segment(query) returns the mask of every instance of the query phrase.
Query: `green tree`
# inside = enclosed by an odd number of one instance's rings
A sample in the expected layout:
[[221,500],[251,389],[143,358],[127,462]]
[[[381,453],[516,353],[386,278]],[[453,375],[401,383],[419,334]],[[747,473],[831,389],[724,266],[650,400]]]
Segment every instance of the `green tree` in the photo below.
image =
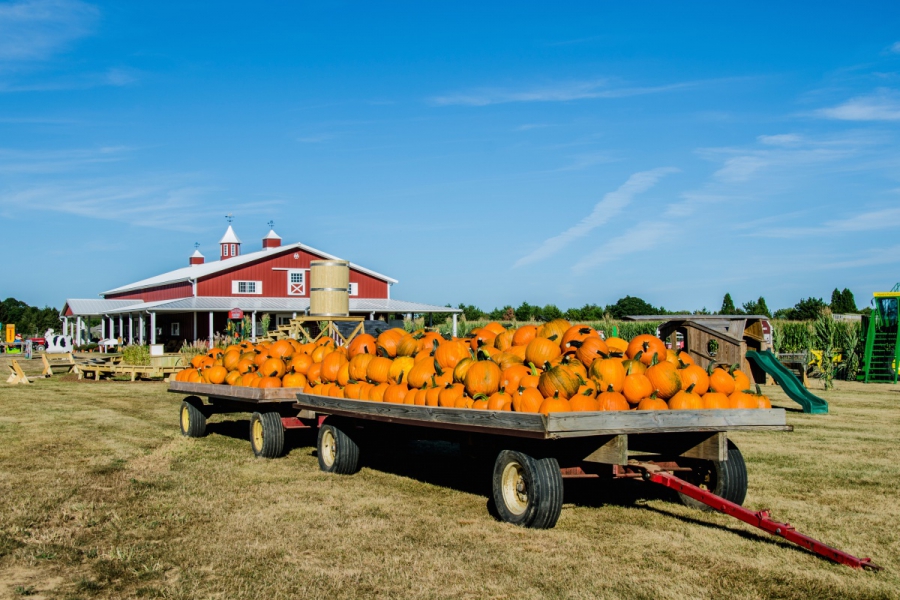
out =
[[847,288],[843,288],[845,289],[841,292],[843,309],[847,313],[855,313],[859,312],[857,307],[853,293]]
[[756,315],[763,315],[771,317],[769,310],[763,297],[759,297],[757,301],[752,301],[743,303],[743,312],[747,314]]
[[843,306],[843,298],[840,291],[836,287],[832,293],[831,297],[830,308],[832,312],[840,314],[845,312]]
[[534,307],[530,305],[526,302],[523,302],[519,307],[515,309],[515,314],[516,320],[521,321],[529,321],[534,320],[536,311],[539,307]]
[[552,304],[549,304],[540,309],[540,314],[536,316],[540,321],[548,322],[552,320],[562,318],[563,314],[561,310],[556,306]]
[[731,315],[736,314],[737,311],[730,293],[726,293],[723,299],[722,305],[720,309],[719,314],[726,315]]
[[480,320],[484,317],[484,313],[480,309],[473,305],[466,305],[460,302],[458,308],[462,310],[465,320],[470,321]]
[[627,296],[618,300],[614,305],[610,305],[605,308],[605,312],[609,313],[614,319],[621,319],[629,315],[655,315],[659,314],[659,310],[642,299],[635,297]]
[[812,298],[802,298],[793,308],[782,311],[776,311],[776,318],[784,318],[790,320],[814,320],[818,318],[822,310],[829,307],[821,298]]

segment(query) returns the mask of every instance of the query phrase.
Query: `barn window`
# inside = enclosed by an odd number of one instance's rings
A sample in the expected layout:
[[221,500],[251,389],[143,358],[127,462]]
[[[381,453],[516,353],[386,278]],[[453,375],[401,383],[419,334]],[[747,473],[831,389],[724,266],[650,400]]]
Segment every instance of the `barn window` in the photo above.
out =
[[288,295],[305,295],[305,277],[304,270],[296,269],[291,269],[287,271],[287,291]]
[[348,292],[349,296],[358,296],[358,283],[354,282],[350,282],[352,283],[349,283]]
[[174,336],[179,336],[180,334],[180,323],[178,322],[172,322],[171,325],[171,335]]
[[258,295],[262,294],[262,281],[232,281],[232,294],[253,294]]

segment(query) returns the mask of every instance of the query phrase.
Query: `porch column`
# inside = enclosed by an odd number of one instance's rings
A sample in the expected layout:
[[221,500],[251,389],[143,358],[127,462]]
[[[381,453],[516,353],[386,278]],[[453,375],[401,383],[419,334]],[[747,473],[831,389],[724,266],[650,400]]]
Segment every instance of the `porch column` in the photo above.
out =
[[139,313],[139,341],[140,345],[144,345],[144,318],[143,313]]
[[452,335],[453,337],[457,337],[458,328],[457,325],[457,313],[453,313],[452,316]]
[[192,333],[194,343],[198,340],[198,320],[196,311],[193,312],[193,331]]
[[133,334],[133,315],[129,313],[128,320],[128,341],[129,345],[133,345],[134,341]]
[[150,313],[150,344],[156,344],[156,315],[155,311]]
[[76,316],[76,330],[75,345],[82,345],[81,336],[81,331],[82,327],[81,322],[81,316]]
[[214,342],[214,336],[213,329],[214,325],[213,320],[213,313],[211,310],[209,313],[209,336],[208,341],[210,350],[213,346]]
[[256,327],[256,311],[251,312],[251,339],[253,343],[257,343],[256,334],[257,336]]
[[70,335],[69,330],[69,326],[68,317],[63,317],[63,331],[61,335],[66,336]]
[[124,324],[122,315],[120,313],[119,317],[118,338],[116,339],[121,339],[121,342],[124,343],[125,336],[124,335]]
[[100,324],[101,328],[100,337],[101,340],[106,339],[106,325],[105,318],[104,320],[105,315],[101,315],[100,318]]

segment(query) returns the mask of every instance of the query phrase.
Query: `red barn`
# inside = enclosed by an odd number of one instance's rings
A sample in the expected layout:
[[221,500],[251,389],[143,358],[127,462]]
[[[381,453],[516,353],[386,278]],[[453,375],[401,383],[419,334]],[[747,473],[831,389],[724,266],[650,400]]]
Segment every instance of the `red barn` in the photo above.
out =
[[[68,299],[63,310],[64,328],[69,330],[69,317],[75,317],[73,335],[82,340],[82,317],[101,316],[101,337],[120,337],[127,342],[180,344],[184,340],[212,339],[213,333],[225,331],[229,310],[238,309],[250,315],[255,325],[263,313],[269,313],[272,327],[287,323],[292,318],[309,310],[309,270],[311,261],[338,258],[300,243],[282,245],[280,237],[272,229],[262,240],[262,249],[243,254],[240,240],[230,225],[221,240],[219,260],[208,262],[198,250],[190,257],[188,266],[102,292],[102,299]],[[370,319],[385,318],[390,314],[453,313],[455,323],[457,309],[391,299],[390,288],[397,280],[350,262],[349,276],[350,314],[367,315]]]

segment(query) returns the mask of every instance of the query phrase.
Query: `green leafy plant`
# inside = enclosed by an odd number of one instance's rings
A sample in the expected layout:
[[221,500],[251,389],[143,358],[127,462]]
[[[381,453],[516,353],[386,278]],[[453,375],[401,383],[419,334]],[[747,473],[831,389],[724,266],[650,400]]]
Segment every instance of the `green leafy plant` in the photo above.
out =
[[122,360],[124,364],[139,366],[143,366],[150,365],[150,359],[149,346],[136,344],[127,346],[122,351]]
[[821,362],[814,367],[814,371],[822,380],[826,390],[832,389],[836,369],[834,362],[835,337],[837,328],[830,309],[826,308],[821,310],[818,317],[813,324],[813,341],[816,348],[822,352]]

